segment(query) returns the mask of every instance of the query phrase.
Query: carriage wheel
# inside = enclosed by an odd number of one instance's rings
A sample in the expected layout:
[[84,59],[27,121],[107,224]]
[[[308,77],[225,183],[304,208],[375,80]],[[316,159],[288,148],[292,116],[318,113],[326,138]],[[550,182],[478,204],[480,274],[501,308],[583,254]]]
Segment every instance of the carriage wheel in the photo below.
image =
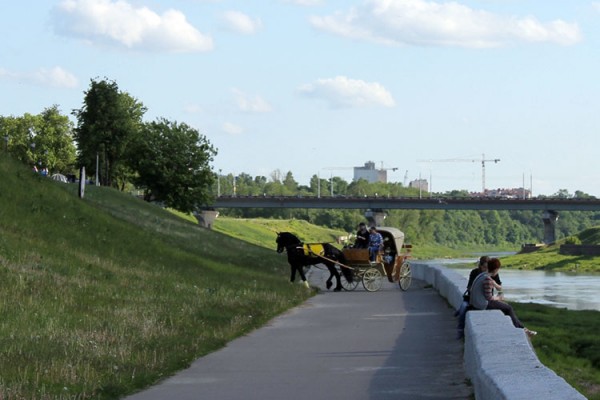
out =
[[374,268],[368,268],[363,275],[362,283],[365,290],[372,292],[377,291],[381,288],[382,284],[382,274],[378,269]]
[[401,266],[400,268],[399,285],[402,290],[406,291],[410,287],[412,279],[411,274],[411,270],[410,266],[408,262],[404,262]]
[[341,284],[344,290],[348,291],[352,291],[356,289],[359,283],[359,279],[353,271],[353,281],[351,282],[348,281],[342,273],[340,277],[341,281]]

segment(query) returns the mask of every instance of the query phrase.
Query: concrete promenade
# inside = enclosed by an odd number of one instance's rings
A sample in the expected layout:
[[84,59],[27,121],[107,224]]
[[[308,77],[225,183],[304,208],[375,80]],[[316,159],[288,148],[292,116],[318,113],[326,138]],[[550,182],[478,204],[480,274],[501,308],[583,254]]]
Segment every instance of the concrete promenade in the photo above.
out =
[[[129,397],[128,400],[255,399],[267,400],[370,399],[470,399],[474,390],[467,384],[463,360],[463,342],[455,339],[456,320],[453,316],[453,310],[435,289],[425,285],[423,281],[415,281],[408,292],[401,292],[397,286],[386,282],[380,292],[366,293],[360,285],[356,291],[335,293],[324,290],[304,304],[273,320],[266,326],[232,342],[222,349],[195,361],[190,367],[146,390]],[[313,268],[309,279],[313,285],[322,287],[325,279],[322,271]]]

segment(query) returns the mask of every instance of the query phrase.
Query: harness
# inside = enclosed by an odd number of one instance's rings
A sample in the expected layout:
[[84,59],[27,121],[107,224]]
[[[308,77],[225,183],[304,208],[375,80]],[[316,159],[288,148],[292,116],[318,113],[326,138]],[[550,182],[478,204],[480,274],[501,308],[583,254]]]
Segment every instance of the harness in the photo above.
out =
[[325,250],[323,244],[317,243],[309,244],[311,243],[304,243],[302,247],[305,256],[322,256],[325,254]]

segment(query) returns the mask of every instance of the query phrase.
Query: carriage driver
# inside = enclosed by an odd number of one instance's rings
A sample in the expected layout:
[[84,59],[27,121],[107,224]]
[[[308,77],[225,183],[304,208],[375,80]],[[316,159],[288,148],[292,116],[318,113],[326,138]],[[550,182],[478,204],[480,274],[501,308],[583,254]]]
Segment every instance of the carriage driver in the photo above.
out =
[[354,248],[365,249],[369,248],[370,235],[367,229],[366,224],[361,222],[359,225],[359,228],[356,234],[356,240],[354,244]]
[[378,253],[382,250],[383,246],[383,238],[381,234],[377,232],[375,226],[371,226],[369,230],[370,233],[369,238],[369,257],[370,261],[376,261]]

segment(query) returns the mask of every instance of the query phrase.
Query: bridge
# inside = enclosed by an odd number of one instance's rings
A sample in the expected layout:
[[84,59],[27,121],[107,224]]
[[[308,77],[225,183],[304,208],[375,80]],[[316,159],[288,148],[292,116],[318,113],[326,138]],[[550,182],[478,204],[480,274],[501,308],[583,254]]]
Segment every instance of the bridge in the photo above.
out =
[[371,224],[380,226],[385,218],[385,210],[532,210],[539,210],[543,211],[542,219],[544,224],[544,243],[553,243],[556,239],[556,223],[559,211],[600,211],[600,199],[592,198],[579,199],[549,198],[516,199],[500,198],[461,198],[439,197],[418,198],[412,197],[347,197],[343,196],[325,197],[275,196],[218,196],[211,206],[212,211],[206,209],[197,215],[199,223],[209,228],[219,213],[214,209],[223,208],[310,208],[333,209],[367,209],[365,215]]
[[359,209],[384,210],[397,209],[438,210],[523,210],[564,211],[600,211],[600,199],[572,199],[550,198],[515,199],[493,198],[452,198],[444,197],[424,198],[404,197],[400,198],[390,197],[347,197],[343,196],[331,197],[264,196],[263,196],[219,196],[210,207],[217,208],[311,208],[334,209]]

